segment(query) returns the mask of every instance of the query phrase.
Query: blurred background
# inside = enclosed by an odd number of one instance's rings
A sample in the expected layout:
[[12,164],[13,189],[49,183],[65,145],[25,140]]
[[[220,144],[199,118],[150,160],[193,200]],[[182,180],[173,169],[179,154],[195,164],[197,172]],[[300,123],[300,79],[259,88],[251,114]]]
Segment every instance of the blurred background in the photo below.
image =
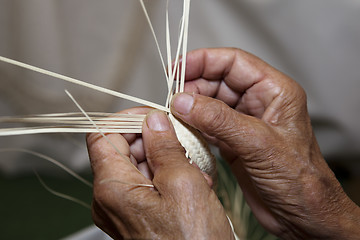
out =
[[[323,154],[348,194],[356,203],[360,204],[359,186],[360,182],[360,127],[358,123],[360,116],[360,21],[360,2],[353,0],[284,1],[278,0],[193,0],[191,5],[189,43],[189,50],[206,47],[234,47],[243,49],[258,56],[293,78],[304,87],[308,95],[308,106],[315,132]],[[139,3],[133,0],[0,0],[0,55],[158,103],[164,105],[167,91],[164,75],[154,41]],[[33,173],[34,168],[39,173],[47,184],[58,191],[66,193],[91,203],[91,189],[77,182],[53,165],[26,153],[13,151],[0,153],[0,183],[2,194],[0,202],[1,228],[0,239],[60,239],[91,224],[90,210],[51,195],[41,185]],[[42,113],[78,111],[65,94],[63,89],[68,89],[86,111],[114,112],[136,105],[95,91],[79,87],[0,62],[0,116],[9,116]],[[0,148],[26,148],[53,157],[89,179],[91,175],[83,135],[56,134],[57,135],[43,135],[0,137]],[[164,54],[165,38],[165,0],[147,0],[146,4]],[[182,0],[170,0],[171,33],[174,47],[176,45],[182,6]],[[248,234],[248,239],[260,239],[266,236]],[[225,179],[223,188],[228,184],[229,179]]]

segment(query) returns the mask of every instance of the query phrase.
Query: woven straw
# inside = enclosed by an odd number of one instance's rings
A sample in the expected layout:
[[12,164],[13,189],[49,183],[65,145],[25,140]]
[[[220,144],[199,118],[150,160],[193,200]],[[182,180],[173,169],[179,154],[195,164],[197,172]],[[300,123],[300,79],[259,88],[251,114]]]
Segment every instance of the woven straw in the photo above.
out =
[[213,180],[215,184],[217,176],[216,171],[216,160],[214,156],[211,152],[209,147],[207,143],[200,133],[200,132],[186,124],[177,120],[174,116],[170,114],[169,117],[173,124],[179,141],[184,148],[186,152],[186,156],[191,160],[189,161],[196,163],[199,168],[204,172],[208,174]]

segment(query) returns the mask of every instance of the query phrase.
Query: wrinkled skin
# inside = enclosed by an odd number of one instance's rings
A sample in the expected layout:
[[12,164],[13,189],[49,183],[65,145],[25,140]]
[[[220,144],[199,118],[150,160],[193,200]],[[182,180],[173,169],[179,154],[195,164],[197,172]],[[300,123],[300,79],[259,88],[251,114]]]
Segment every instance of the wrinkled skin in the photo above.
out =
[[[283,239],[357,239],[360,235],[360,210],[345,194],[340,185],[322,157],[311,127],[306,105],[306,96],[303,90],[296,82],[249,53],[235,49],[201,49],[189,53],[187,59],[186,84],[185,93],[176,95],[173,99],[171,109],[174,115],[201,131],[211,142],[217,145],[236,176],[248,203],[258,220],[267,230]],[[127,238],[176,239],[232,239],[233,235],[225,214],[211,187],[211,179],[194,166],[189,164],[171,126],[165,114],[158,111],[151,111],[144,122],[142,135],[128,134],[108,134],[123,155],[118,154],[107,142],[97,134],[88,135],[88,148],[94,174],[94,191],[93,214],[95,223],[112,237],[118,239]],[[150,109],[144,108],[127,110],[133,113],[147,113]],[[134,186],[126,183],[137,184],[153,184],[154,188]],[[119,182],[111,181],[100,182],[105,179],[115,179]]]

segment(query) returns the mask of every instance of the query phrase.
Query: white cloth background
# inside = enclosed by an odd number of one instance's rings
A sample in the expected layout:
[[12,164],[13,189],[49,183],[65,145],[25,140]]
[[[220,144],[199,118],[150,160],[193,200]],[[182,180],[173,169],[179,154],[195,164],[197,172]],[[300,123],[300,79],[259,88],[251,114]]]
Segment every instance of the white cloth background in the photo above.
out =
[[[193,0],[191,9],[189,49],[204,47],[238,47],[255,54],[291,76],[307,90],[309,101],[309,110],[316,123],[326,123],[316,125],[316,133],[324,155],[351,153],[358,153],[360,149],[360,128],[358,121],[360,114],[360,96],[357,92],[360,88],[360,13],[360,2],[352,0],[337,1],[333,0],[304,1],[258,0]],[[132,0],[76,0],[0,0],[0,55],[15,59],[116,90],[160,103],[164,103],[166,89],[162,70],[152,37],[138,1]],[[0,114],[7,115],[71,111],[78,111],[64,94],[63,89],[68,88],[86,110],[109,111],[116,111],[130,106],[127,101],[111,97],[86,89],[77,87],[1,63],[0,68]],[[0,138],[1,147],[22,147],[42,150],[77,169],[87,166],[86,154],[70,141],[65,141],[61,136],[41,136]],[[164,46],[165,0],[146,1],[160,41],[160,46]],[[21,154],[6,154],[0,162],[0,168],[6,172],[16,172],[28,169],[31,164],[23,162]],[[174,19],[178,18],[181,11],[181,0],[172,0],[171,8],[173,36],[177,35],[178,27]],[[48,139],[55,139],[54,143]]]

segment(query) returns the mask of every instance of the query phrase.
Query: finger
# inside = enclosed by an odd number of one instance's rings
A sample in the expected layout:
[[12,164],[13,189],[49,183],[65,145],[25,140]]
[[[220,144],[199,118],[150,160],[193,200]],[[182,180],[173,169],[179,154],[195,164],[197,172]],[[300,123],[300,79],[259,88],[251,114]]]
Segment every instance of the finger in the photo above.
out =
[[139,162],[138,167],[139,171],[148,179],[151,180],[153,179],[153,175],[151,171],[147,162],[145,161],[140,163]]
[[130,145],[130,151],[132,156],[136,159],[137,163],[140,163],[146,160],[145,155],[143,144],[143,141],[141,137],[137,137]]
[[[99,134],[90,134],[87,138],[87,143],[88,147],[89,155],[94,176],[94,183],[97,183],[107,179],[112,179],[121,181],[125,183],[145,183],[144,180],[145,179],[132,163],[131,164],[130,157],[130,151],[129,146],[126,140],[119,134],[108,134],[106,139]],[[116,148],[115,150],[114,145]]]
[[[190,52],[187,56],[186,73],[186,80],[189,81],[200,79],[204,79],[208,81],[214,81],[221,80],[225,81],[228,87],[234,91],[241,93],[264,78],[269,66],[264,62],[258,58],[248,53],[238,49],[226,48],[222,48],[220,49],[201,49]],[[209,93],[205,95],[214,97],[217,91],[214,90],[214,87],[218,88],[220,86],[215,84],[211,85],[206,85],[204,81],[199,81],[198,90]],[[203,95],[204,92],[198,92]],[[207,95],[211,93],[213,95]]]
[[[133,107],[135,108],[131,108],[123,110],[119,112],[116,113],[119,114],[124,114],[135,115],[139,114],[141,115],[145,115],[152,110],[153,110],[153,108],[147,107]],[[129,145],[136,140],[139,136],[139,134],[136,134],[128,133],[126,134],[122,134],[123,137],[128,141]]]
[[[143,146],[142,135],[140,134],[122,134],[122,135],[127,141],[130,147],[130,157],[131,161],[147,179],[152,179],[152,174],[150,170],[146,161],[145,154]],[[153,109],[148,107],[136,107],[117,112],[120,114],[128,114],[132,115],[139,114],[145,115]]]
[[[144,161],[145,161],[145,156],[143,147],[141,134],[122,134],[122,135],[127,141],[130,147],[131,160],[135,160],[135,162],[140,163]],[[117,112],[120,114],[126,114],[133,115],[138,114],[145,115],[153,109],[148,107],[136,107]]]
[[183,148],[177,139],[176,134],[171,124],[169,119],[164,112],[156,111],[152,111],[146,118],[143,125],[143,139],[145,150],[146,156],[149,162],[149,165],[154,174],[162,168],[166,168],[176,166],[189,165],[188,161],[185,156]]
[[225,143],[237,153],[246,153],[249,151],[256,149],[264,149],[267,144],[267,137],[272,134],[270,133],[271,129],[259,119],[237,112],[222,102],[218,100],[196,94],[190,94],[185,93],[175,95],[171,104],[172,113],[190,125],[196,128],[202,132],[219,140]]
[[167,193],[173,195],[184,194],[179,191],[179,187],[183,188],[187,187],[191,191],[194,186],[198,186],[200,184],[208,188],[207,183],[199,170],[190,164],[188,160],[185,156],[184,150],[177,139],[175,132],[168,118],[165,113],[158,111],[152,111],[146,118],[143,127],[143,138],[146,156],[150,167],[154,175],[153,183],[159,192],[163,194]]
[[[138,135],[134,134],[125,134],[124,133],[125,137],[119,134],[108,134],[107,139],[102,137],[100,134],[89,134],[87,137],[87,141],[90,158],[94,174],[95,180],[99,175],[99,180],[105,176],[108,178],[119,177],[118,172],[115,171],[122,171],[125,169],[136,173],[135,175],[139,173],[132,165],[130,159],[130,154],[129,143],[136,141]],[[136,108],[126,109],[118,113],[120,114],[146,114],[152,109],[148,107],[137,107]],[[141,155],[141,151],[137,151],[135,155]],[[124,176],[127,174],[123,174]]]
[[[202,49],[193,51],[188,54],[186,77],[186,92],[191,92],[219,99],[239,111],[260,118],[267,118],[270,123],[277,111],[284,113],[295,106],[297,107],[305,102],[306,97],[302,88],[294,81],[255,56],[238,49]],[[266,110],[268,110],[268,116],[264,116]],[[276,103],[275,99],[279,99]]]
[[[132,212],[125,210],[130,206],[134,206],[137,204],[136,199],[148,199],[153,204],[159,197],[157,193],[151,188],[141,186],[148,185],[152,185],[152,181],[148,179],[130,162],[129,155],[130,153],[127,141],[119,134],[113,134],[107,135],[108,140],[113,143],[109,145],[108,141],[98,134],[90,134],[87,139],[89,155],[94,178],[93,183],[93,202],[99,204],[102,209],[106,209],[107,213],[112,215],[116,221],[118,215],[122,219],[129,219]],[[113,149],[113,145],[117,146],[117,150]],[[141,202],[145,207],[147,203]]]

